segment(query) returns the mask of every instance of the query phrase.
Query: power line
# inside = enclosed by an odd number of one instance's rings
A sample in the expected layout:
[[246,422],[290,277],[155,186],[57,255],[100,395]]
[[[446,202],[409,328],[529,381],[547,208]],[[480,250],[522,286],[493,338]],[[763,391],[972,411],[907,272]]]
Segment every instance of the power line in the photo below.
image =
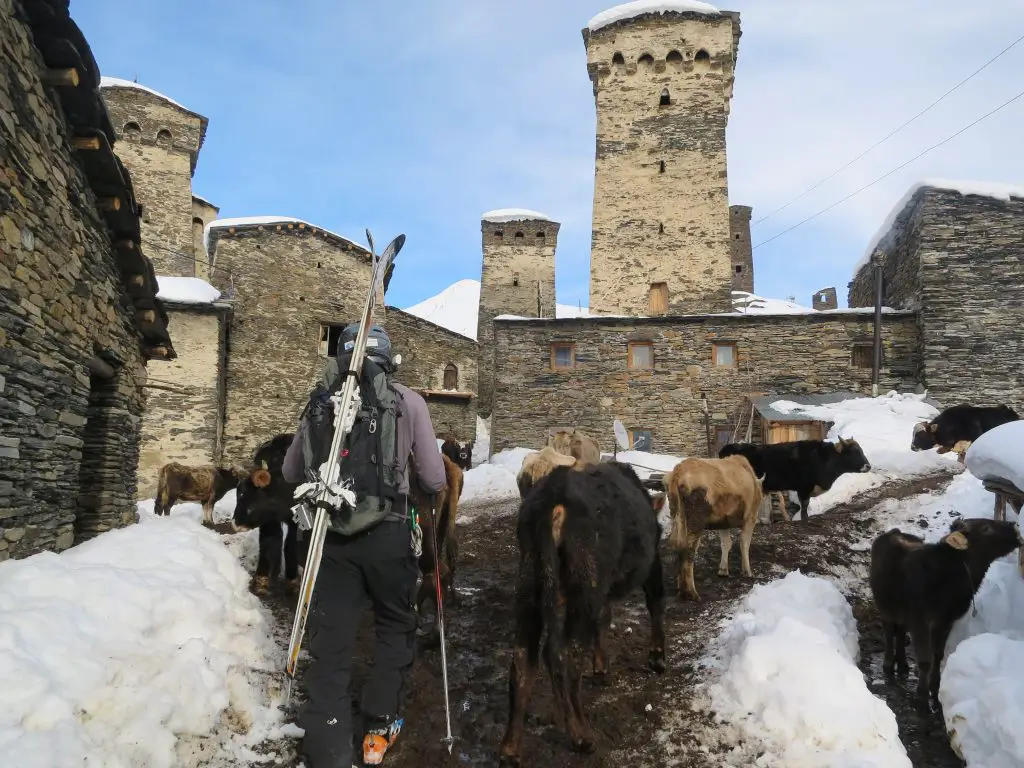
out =
[[818,212],[800,221],[772,237],[753,246],[756,249],[813,220],[895,173],[935,149],[947,143],[974,126],[1000,111],[1012,103],[1024,96],[1024,90],[994,109],[965,126],[952,135],[929,147],[903,163]]
[[973,78],[1014,47],[1024,40],[1024,34],[964,79],[948,90],[924,109],[899,126],[867,149],[834,172],[783,205],[753,223],[754,226],[760,224],[804,197],[848,168],[926,113],[959,88]]

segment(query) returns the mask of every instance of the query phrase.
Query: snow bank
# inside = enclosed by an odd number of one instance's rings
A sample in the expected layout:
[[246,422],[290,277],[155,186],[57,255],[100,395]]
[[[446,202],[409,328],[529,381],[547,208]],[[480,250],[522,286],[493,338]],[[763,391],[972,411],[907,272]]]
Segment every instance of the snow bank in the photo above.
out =
[[490,428],[491,418],[483,419],[478,415],[476,418],[476,434],[473,449],[472,464],[475,466],[487,461],[490,448]]
[[1024,491],[1024,456],[1021,449],[1024,444],[1024,420],[1003,424],[981,435],[969,448],[966,457],[966,465],[971,473],[981,479],[1003,479],[1008,480]]
[[191,277],[158,276],[157,281],[159,289],[156,297],[164,301],[188,304],[210,304],[221,297],[220,291],[202,279]]
[[588,23],[589,30],[593,32],[622,20],[630,19],[644,14],[672,12],[692,12],[710,15],[719,15],[719,10],[710,4],[693,0],[636,0],[612,8],[596,15]]
[[249,577],[216,535],[181,514],[111,531],[58,555],[48,552],[0,564],[0,765],[28,768],[93,764],[117,768],[143,765],[160,768],[182,765],[175,748],[179,736],[212,733],[224,718],[240,724],[266,720],[267,710],[259,710],[247,672],[270,669],[276,651],[257,601],[248,590]]
[[891,241],[894,234],[893,226],[912,198],[921,189],[926,187],[956,191],[963,195],[976,195],[1007,201],[1012,197],[1024,198],[1024,186],[995,182],[953,180],[937,178],[928,178],[913,184],[904,194],[890,211],[873,237],[869,240],[868,245],[862,257],[852,269],[855,278],[862,268],[868,264],[873,253],[880,247],[884,249]]
[[957,462],[954,454],[940,455],[933,451],[915,453],[910,449],[914,424],[937,416],[938,410],[924,401],[925,395],[890,392],[884,396],[855,398],[835,403],[812,406],[781,400],[771,402],[771,407],[783,413],[805,415],[810,418],[834,422],[827,436],[828,440],[856,438],[872,467],[869,473],[850,473],[840,476],[829,491],[811,500],[809,514],[817,514],[836,504],[851,500],[860,493],[890,480],[922,475],[946,468]]
[[153,89],[132,81],[111,77],[101,76],[100,88],[117,87],[124,87],[144,91],[165,100],[170,103],[190,113],[197,114],[180,103],[161,93]]
[[850,768],[911,766],[899,737],[896,718],[883,701],[870,693],[858,668],[858,634],[852,610],[840,591],[830,581],[793,571],[783,579],[755,586],[743,601],[736,615],[727,621],[707,663],[717,675],[706,686],[714,713],[737,729],[737,742],[754,741],[758,746],[758,765],[784,765],[788,768]]
[[495,223],[499,223],[517,221],[552,221],[547,215],[533,210],[516,208],[511,208],[507,209],[498,209],[486,212],[481,215],[481,220]]
[[478,314],[480,291],[480,281],[465,279],[456,282],[438,294],[408,308],[404,311],[464,336],[475,340],[477,336]]
[[348,243],[366,252],[368,246],[363,246],[348,238],[322,227],[297,218],[284,216],[253,216],[245,217],[215,219],[204,227],[203,241],[205,250],[209,251],[209,234],[214,229],[257,225],[296,224],[302,224],[307,227],[314,228]]
[[[622,462],[631,464],[638,475],[641,479],[646,479],[654,472],[670,473],[683,457],[637,451],[618,451],[616,460]],[[611,453],[604,453],[603,458],[610,459],[614,455]]]

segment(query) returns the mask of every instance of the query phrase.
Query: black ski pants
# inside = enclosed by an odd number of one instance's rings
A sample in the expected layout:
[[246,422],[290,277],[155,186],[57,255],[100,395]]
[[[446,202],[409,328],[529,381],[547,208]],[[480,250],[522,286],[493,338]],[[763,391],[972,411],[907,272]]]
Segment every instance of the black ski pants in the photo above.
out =
[[304,677],[307,699],[299,714],[299,723],[305,730],[303,750],[307,768],[351,768],[353,744],[350,687],[352,657],[361,615],[369,600],[375,615],[376,644],[374,663],[361,699],[364,719],[390,721],[400,714],[405,679],[415,659],[416,614],[414,607],[418,563],[412,551],[409,522],[385,521],[362,533],[346,538],[330,532],[326,536],[309,619],[309,650],[313,659]]

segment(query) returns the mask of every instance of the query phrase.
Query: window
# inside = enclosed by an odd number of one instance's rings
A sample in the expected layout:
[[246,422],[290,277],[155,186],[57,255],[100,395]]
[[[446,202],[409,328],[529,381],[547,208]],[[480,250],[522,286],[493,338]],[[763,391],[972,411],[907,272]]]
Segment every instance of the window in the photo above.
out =
[[516,239],[520,239],[524,238],[524,233],[520,231],[516,232],[514,236]]
[[666,57],[666,61],[673,70],[677,72],[682,70],[683,60],[681,53],[677,50],[671,50]]
[[659,173],[665,173],[665,161],[663,161],[665,160],[659,161]]
[[503,239],[503,231],[501,230],[495,230],[494,235],[495,239]]
[[735,239],[738,240],[741,238],[741,234],[740,233],[736,233],[734,236]]
[[664,234],[664,227],[663,223],[659,223],[659,234]]
[[513,285],[518,287],[519,283],[519,273],[513,273]]
[[713,446],[713,455],[717,457],[722,448],[731,441],[732,431],[728,426],[715,426],[713,434],[714,443]]
[[641,342],[628,342],[628,367],[632,369],[652,370],[654,366],[653,361],[653,345],[651,342],[641,341]]
[[713,359],[715,367],[736,367],[737,361],[737,351],[735,342],[715,342],[713,345]]
[[653,444],[653,438],[651,430],[635,429],[628,430],[628,436],[633,450],[651,452]]
[[623,56],[621,52],[617,52],[613,55],[612,66],[617,74],[624,74],[626,71],[626,64]]
[[321,357],[334,358],[338,352],[338,348],[344,325],[321,324],[320,329],[319,348],[318,352]]
[[743,271],[743,267],[741,264],[738,264],[734,265],[734,270],[736,274],[741,274]]
[[851,363],[853,367],[872,369],[874,364],[874,345],[871,343],[860,343],[854,345],[852,350]]
[[638,64],[643,67],[648,68],[653,66],[654,62],[653,56],[649,54],[644,54],[638,58]]
[[695,56],[695,62],[709,64],[710,60],[709,53],[704,49],[700,49]]
[[668,310],[668,292],[667,283],[663,282],[652,283],[650,287],[649,302],[649,309],[651,314],[666,314]]
[[172,136],[170,131],[166,129],[160,129],[156,135],[156,139],[157,143],[161,145],[166,146],[170,145],[172,140]]
[[127,122],[123,128],[123,136],[131,138],[139,138],[141,131],[139,124],[135,122]]
[[573,368],[575,365],[575,345],[572,343],[564,343],[560,342],[551,344],[551,367],[556,370]]
[[445,365],[443,381],[443,389],[448,390],[458,390],[458,368],[452,363]]
[[536,234],[536,238],[539,240],[544,240],[546,234],[542,231],[538,231]]
[[660,95],[659,106],[667,106],[671,104],[671,99],[669,90],[664,87]]

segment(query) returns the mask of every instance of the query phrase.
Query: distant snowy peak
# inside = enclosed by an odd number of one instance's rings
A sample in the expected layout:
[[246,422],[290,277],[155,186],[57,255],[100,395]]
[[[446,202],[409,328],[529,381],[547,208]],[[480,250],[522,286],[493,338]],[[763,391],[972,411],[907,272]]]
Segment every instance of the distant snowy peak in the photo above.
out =
[[499,223],[517,221],[553,221],[547,215],[539,212],[527,209],[510,208],[508,209],[499,209],[486,212],[481,216],[481,220],[495,223]]
[[624,20],[631,19],[646,14],[662,14],[668,12],[684,13],[688,12],[709,15],[717,15],[721,12],[713,5],[695,0],[638,0],[616,6],[594,16],[587,25],[590,32],[595,32],[602,28]]

